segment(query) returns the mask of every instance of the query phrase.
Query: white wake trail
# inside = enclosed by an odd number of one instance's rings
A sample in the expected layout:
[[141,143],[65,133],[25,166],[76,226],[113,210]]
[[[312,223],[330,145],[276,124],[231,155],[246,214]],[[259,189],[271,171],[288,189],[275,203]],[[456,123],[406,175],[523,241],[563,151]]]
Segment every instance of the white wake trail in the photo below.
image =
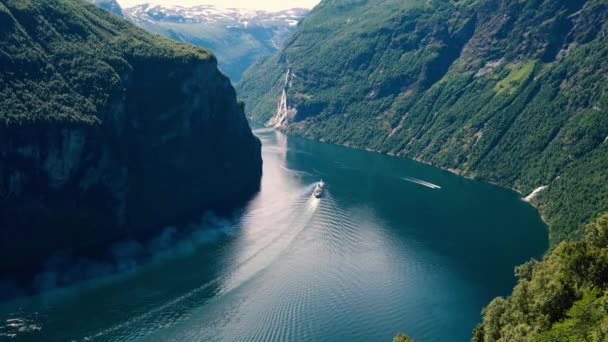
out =
[[410,177],[403,177],[402,179],[406,181],[420,185],[433,189],[441,189],[441,186],[431,183],[418,179]]

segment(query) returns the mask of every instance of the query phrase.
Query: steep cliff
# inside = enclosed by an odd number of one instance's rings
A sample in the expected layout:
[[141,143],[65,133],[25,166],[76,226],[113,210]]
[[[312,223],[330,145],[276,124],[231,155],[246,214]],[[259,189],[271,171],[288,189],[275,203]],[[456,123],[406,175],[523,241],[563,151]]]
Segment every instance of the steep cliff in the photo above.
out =
[[517,189],[539,208],[550,226],[550,237],[553,243],[582,237],[582,226],[608,209],[608,64],[608,3],[597,0],[558,1],[554,0],[524,1],[485,0],[480,1],[324,0],[300,24],[298,29],[279,52],[249,69],[237,90],[247,104],[248,113],[254,120],[280,126],[288,132],[310,138],[412,158],[479,179]]
[[161,227],[195,217],[207,209],[230,210],[258,190],[261,171],[260,142],[253,136],[229,80],[218,71],[215,57],[206,50],[172,42],[146,33],[121,19],[80,0],[0,0],[0,274],[8,275],[30,270],[57,251],[67,249],[78,251],[91,250],[115,239]]

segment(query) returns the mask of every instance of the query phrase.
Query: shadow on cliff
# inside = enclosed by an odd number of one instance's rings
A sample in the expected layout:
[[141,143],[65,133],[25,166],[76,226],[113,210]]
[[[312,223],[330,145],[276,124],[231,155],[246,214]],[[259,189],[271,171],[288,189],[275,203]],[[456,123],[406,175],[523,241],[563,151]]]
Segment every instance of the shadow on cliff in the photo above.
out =
[[22,274],[9,277],[0,276],[0,303],[6,302],[29,296],[57,294],[64,290],[69,291],[81,289],[93,288],[117,281],[125,276],[133,275],[144,267],[168,261],[172,259],[183,258],[196,253],[199,249],[229,238],[239,231],[242,214],[249,203],[258,193],[239,204],[238,209],[205,212],[196,219],[177,225],[170,226],[142,235],[127,236],[112,243],[83,253],[70,250],[57,252],[37,269],[22,270]]

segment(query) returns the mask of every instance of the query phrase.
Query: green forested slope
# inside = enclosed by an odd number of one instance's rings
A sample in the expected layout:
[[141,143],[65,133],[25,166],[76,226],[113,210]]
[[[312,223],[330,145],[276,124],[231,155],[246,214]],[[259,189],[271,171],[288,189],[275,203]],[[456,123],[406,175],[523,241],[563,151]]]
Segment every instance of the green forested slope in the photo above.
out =
[[113,91],[117,91],[121,82],[121,77],[131,72],[136,61],[147,60],[177,60],[183,63],[212,61],[216,58],[208,51],[154,36],[89,4],[76,0],[46,1],[21,1],[1,0],[0,8],[0,121],[7,125],[19,125],[43,122],[97,123],[101,121]]
[[595,222],[586,227],[586,235],[581,241],[571,242],[562,242],[541,261],[531,261],[517,268],[516,273],[519,279],[510,298],[495,298],[484,310],[483,322],[474,331],[473,342],[512,341],[572,342],[577,341],[602,342],[608,340],[608,215],[604,215]]
[[41,264],[56,253],[66,251],[87,255],[96,253],[117,239],[145,235],[154,230],[194,219],[207,210],[232,210],[259,189],[262,162],[260,142],[253,135],[229,79],[218,70],[215,57],[205,49],[177,43],[146,32],[116,16],[82,0],[0,0],[0,278],[25,278],[38,271]]
[[582,227],[608,208],[608,58],[608,3],[600,0],[559,1],[555,0],[518,1],[482,0],[478,1],[325,0],[305,19],[280,52],[250,68],[239,87],[239,95],[246,101],[248,115],[255,120],[281,126],[289,132],[306,137],[413,158],[472,177],[514,188],[526,195],[543,185],[548,187],[532,200],[548,221],[552,243],[582,237]]

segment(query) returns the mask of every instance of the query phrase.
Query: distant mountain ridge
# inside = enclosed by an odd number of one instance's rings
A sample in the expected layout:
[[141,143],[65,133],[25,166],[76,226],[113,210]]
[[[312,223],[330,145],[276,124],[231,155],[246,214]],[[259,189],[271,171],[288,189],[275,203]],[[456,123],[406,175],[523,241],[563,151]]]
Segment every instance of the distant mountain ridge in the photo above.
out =
[[143,20],[188,23],[199,23],[204,22],[208,23],[223,22],[246,26],[250,23],[266,26],[276,25],[280,23],[290,26],[296,26],[298,22],[309,10],[302,8],[296,8],[274,12],[272,11],[249,9],[229,8],[223,8],[212,5],[202,5],[190,7],[178,6],[171,6],[148,4],[142,4],[126,9],[130,17],[136,20]]
[[152,4],[142,4],[122,10],[127,19],[149,31],[168,37],[175,40],[189,43],[211,49],[218,57],[220,69],[226,73],[234,83],[239,81],[244,71],[253,63],[263,57],[277,51],[284,41],[296,28],[297,24],[310,10],[302,8],[297,8],[275,12],[262,10],[225,8],[209,5],[204,5],[189,7]]

